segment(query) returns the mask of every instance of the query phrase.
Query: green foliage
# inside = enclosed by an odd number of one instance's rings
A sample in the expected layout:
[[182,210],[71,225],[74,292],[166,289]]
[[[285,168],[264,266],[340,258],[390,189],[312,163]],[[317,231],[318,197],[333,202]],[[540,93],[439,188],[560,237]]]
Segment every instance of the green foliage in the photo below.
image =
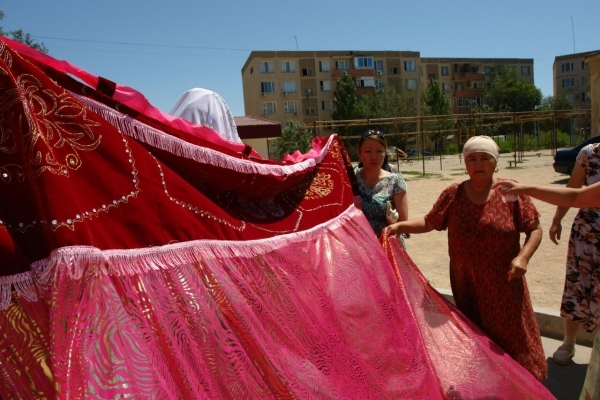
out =
[[458,154],[458,145],[453,143],[452,144],[446,145],[443,150],[443,154],[448,155],[454,155]]
[[[427,91],[424,93],[422,101],[423,103],[423,113],[426,115],[447,115],[451,114],[450,106],[448,101],[438,82],[434,79],[430,79],[428,85]],[[433,132],[429,134],[430,139],[435,143],[435,148],[445,152],[443,148],[443,140],[447,135],[446,131],[452,129],[454,125],[453,121],[447,120],[449,121],[427,122],[423,129]]]
[[509,153],[513,152],[513,141],[512,139],[502,140],[495,139],[495,140],[499,147],[499,150],[500,154]]
[[492,68],[490,74],[488,81],[488,87],[484,92],[484,102],[492,108],[495,112],[512,111],[518,112],[525,111],[532,111],[540,104],[542,97],[541,91],[531,83],[527,82],[520,77],[516,69],[503,68]]
[[336,80],[336,85],[334,93],[332,118],[335,120],[346,120],[357,119],[358,115],[358,104],[356,92],[356,87],[354,81],[345,71],[341,79]]
[[[48,50],[45,46],[43,42],[37,43],[29,33],[25,33],[22,29],[11,31],[4,31],[0,25],[0,35],[8,37],[16,41],[24,44],[44,53],[48,53]],[[5,16],[4,12],[0,11],[0,20],[2,20]]]
[[272,142],[276,156],[281,159],[286,154],[290,154],[298,150],[302,153],[306,152],[310,149],[313,136],[310,130],[303,124],[299,124],[293,120],[288,120],[284,129],[283,129],[281,138],[274,139]]
[[[540,105],[540,110],[544,111],[559,110],[570,110],[574,109],[574,103],[562,94],[557,96],[548,96],[543,98]],[[564,118],[562,119],[557,119],[556,124],[556,129],[561,131],[568,132],[571,130],[571,118]],[[544,120],[540,122],[540,129],[549,131],[553,129],[554,124],[554,120]]]

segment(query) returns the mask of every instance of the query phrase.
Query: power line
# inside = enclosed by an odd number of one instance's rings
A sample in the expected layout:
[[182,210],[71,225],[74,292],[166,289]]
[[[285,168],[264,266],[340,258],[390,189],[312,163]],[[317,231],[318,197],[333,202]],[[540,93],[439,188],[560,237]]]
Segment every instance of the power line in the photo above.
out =
[[139,46],[157,47],[174,48],[196,49],[211,50],[243,51],[253,51],[253,49],[225,48],[223,47],[211,47],[195,46],[173,45],[164,45],[158,44],[140,43],[122,42],[104,41],[94,40],[80,39],[64,38],[45,36],[37,36],[36,34],[35,39],[43,39],[58,40],[80,42],[88,43],[111,44],[116,45]]

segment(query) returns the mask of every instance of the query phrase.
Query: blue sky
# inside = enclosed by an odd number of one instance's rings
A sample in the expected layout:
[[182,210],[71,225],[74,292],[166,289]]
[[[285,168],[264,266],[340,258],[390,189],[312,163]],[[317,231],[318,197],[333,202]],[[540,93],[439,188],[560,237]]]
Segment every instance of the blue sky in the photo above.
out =
[[421,0],[356,1],[306,0],[297,2],[232,0],[203,1],[107,0],[61,0],[57,1],[0,0],[0,8],[6,15],[0,24],[5,30],[22,29],[46,45],[53,57],[66,60],[92,73],[139,90],[156,106],[166,113],[185,90],[196,87],[214,90],[225,99],[235,116],[244,115],[241,69],[252,50],[297,50],[352,50],[405,50],[420,51],[422,57],[445,57],[534,58],[534,83],[545,95],[552,95],[552,66],[555,56],[600,49],[600,0],[503,0],[455,1]]

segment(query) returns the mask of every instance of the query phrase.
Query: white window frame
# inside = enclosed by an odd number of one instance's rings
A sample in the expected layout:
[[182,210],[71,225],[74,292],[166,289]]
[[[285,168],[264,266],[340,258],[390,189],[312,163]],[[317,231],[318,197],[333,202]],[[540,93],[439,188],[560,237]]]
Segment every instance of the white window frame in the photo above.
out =
[[298,102],[296,101],[285,101],[284,104],[284,112],[287,113],[292,113],[297,114],[298,112]]
[[329,61],[319,61],[319,71],[322,72],[329,72]]
[[346,70],[349,69],[349,62],[346,60],[340,60],[335,62],[336,69]]
[[355,81],[355,84],[357,88],[361,88],[363,87],[367,88],[371,88],[375,87],[375,78],[373,77],[357,77]]
[[274,65],[273,61],[263,61],[259,62],[259,69],[261,73],[273,73],[274,71]]
[[370,57],[367,56],[363,57],[355,57],[354,60],[354,68],[357,69],[373,69],[374,67],[374,62],[373,57]]
[[282,61],[281,64],[281,72],[284,73],[293,73],[296,71],[295,66],[295,62],[293,61]]
[[305,115],[316,115],[316,111],[314,107],[307,107],[305,110]]
[[573,78],[563,78],[561,81],[561,87],[566,88],[573,88],[575,85],[575,79]]
[[332,101],[330,100],[322,100],[321,105],[322,110],[325,111],[332,111]]
[[441,76],[448,76],[449,74],[449,67],[447,66],[441,66]]
[[450,84],[448,83],[442,83],[442,90],[445,91],[449,91],[450,89]]
[[415,79],[406,79],[405,81],[406,89],[409,90],[416,90],[417,88],[417,80]]
[[302,71],[302,76],[313,76],[314,74],[312,68],[303,68]]
[[320,88],[322,92],[330,92],[331,90],[331,82],[328,80],[324,80],[326,81],[320,81]]
[[294,81],[284,81],[282,84],[282,93],[284,94],[291,93],[295,93],[297,90],[296,82]]
[[409,71],[411,72],[416,71],[416,61],[412,60],[406,60],[408,61],[404,61],[404,69],[405,71]]
[[[521,66],[521,75],[524,76],[530,76],[530,66]],[[527,73],[524,73],[525,72]]]
[[574,63],[572,62],[561,63],[561,72],[566,72],[573,71],[574,69]]
[[262,102],[262,105],[263,115],[276,114],[277,112],[277,103],[275,102]]
[[381,79],[376,79],[375,82],[375,87],[378,89],[383,89],[384,87],[384,81]]
[[273,82],[261,82],[261,94],[274,93],[275,93],[275,83]]

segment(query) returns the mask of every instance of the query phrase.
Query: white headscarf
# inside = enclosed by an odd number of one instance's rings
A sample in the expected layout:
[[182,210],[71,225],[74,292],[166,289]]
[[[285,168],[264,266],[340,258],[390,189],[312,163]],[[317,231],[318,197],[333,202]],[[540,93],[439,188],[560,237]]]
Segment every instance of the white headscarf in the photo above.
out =
[[495,141],[491,137],[482,135],[472,137],[464,144],[463,149],[463,158],[467,158],[471,154],[475,152],[483,152],[489,154],[494,157],[497,163],[499,156],[499,148]]
[[227,105],[222,97],[216,93],[207,89],[197,88],[192,88],[182,95],[169,112],[170,115],[181,118],[193,123],[206,126],[212,129],[218,133],[224,138],[231,141],[240,143],[242,142],[238,134],[234,119]]

